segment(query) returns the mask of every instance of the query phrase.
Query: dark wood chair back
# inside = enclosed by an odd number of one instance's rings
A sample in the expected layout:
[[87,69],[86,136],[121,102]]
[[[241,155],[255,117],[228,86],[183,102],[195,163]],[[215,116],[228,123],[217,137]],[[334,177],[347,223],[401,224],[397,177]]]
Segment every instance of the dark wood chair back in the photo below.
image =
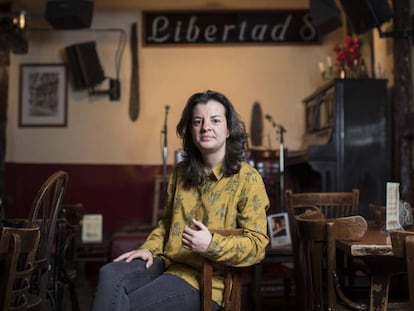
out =
[[81,309],[79,299],[76,288],[77,277],[78,277],[76,261],[77,261],[77,251],[81,242],[81,222],[84,211],[84,206],[80,203],[75,204],[62,204],[61,213],[58,218],[57,245],[55,260],[54,264],[55,266],[56,278],[59,282],[58,286],[55,286],[56,290],[55,295],[55,301],[56,305],[61,305],[67,307],[70,305],[72,311],[78,311]]
[[31,223],[39,225],[41,236],[35,262],[35,271],[32,284],[31,293],[35,295],[29,296],[28,308],[32,310],[37,309],[40,300],[42,304],[42,309],[46,309],[46,301],[48,288],[49,274],[52,257],[52,251],[54,248],[57,220],[62,204],[63,197],[65,192],[68,180],[68,174],[63,171],[57,171],[49,176],[40,188],[34,200],[27,220]]
[[13,282],[17,268],[18,259],[20,254],[20,238],[17,234],[12,234],[6,239],[1,238],[0,243],[0,272],[2,277],[0,279],[0,306],[1,310],[9,310],[11,305],[11,301],[17,302],[16,308],[22,305],[22,308],[26,308],[27,303],[23,296],[21,300],[17,297],[12,297]]
[[299,309],[306,309],[310,298],[304,286],[305,281],[301,269],[303,266],[303,258],[299,246],[295,216],[301,214],[307,210],[317,210],[321,211],[325,218],[329,218],[356,215],[358,211],[359,197],[359,190],[355,189],[350,192],[322,192],[300,193],[295,193],[290,189],[285,190],[285,204],[288,215],[289,224],[292,247],[294,263],[296,299]]
[[[221,265],[225,271],[225,285],[223,298],[224,300],[224,311],[241,311],[241,276],[242,268],[239,268]],[[202,271],[202,284],[201,288],[202,302],[202,311],[211,311],[212,303],[212,278],[214,265],[208,258],[203,258]],[[216,233],[224,236],[239,235],[243,234],[243,229],[209,229],[212,234]]]
[[0,304],[1,310],[7,311],[10,310],[27,310],[27,301],[26,296],[29,290],[31,278],[33,271],[35,256],[37,251],[40,238],[39,227],[27,228],[16,228],[4,227],[1,234],[0,251],[0,256],[5,258],[0,266],[1,268],[1,278]]
[[390,232],[391,239],[393,251],[394,256],[405,259],[406,261],[408,277],[408,284],[411,310],[414,310],[414,232],[410,231],[396,230]]
[[286,205],[293,206],[301,205],[304,206],[317,206],[327,218],[332,218],[356,215],[358,211],[359,201],[359,189],[354,189],[349,192],[323,192],[301,193],[293,193],[292,190],[286,190],[285,195],[286,201]]
[[355,310],[365,310],[367,305],[357,304],[348,299],[340,289],[339,282],[336,272],[336,240],[340,239],[349,240],[358,240],[367,232],[367,221],[361,216],[354,216],[324,219],[311,216],[307,214],[303,214],[296,217],[299,241],[299,246],[303,254],[304,262],[304,268],[302,272],[304,275],[305,286],[308,290],[307,294],[309,298],[309,303],[306,310],[334,310],[338,308],[337,299],[337,294],[340,301],[344,304]]
[[368,211],[369,219],[374,220],[376,224],[384,224],[386,219],[386,207],[383,205],[376,204],[372,203],[369,203],[368,206]]

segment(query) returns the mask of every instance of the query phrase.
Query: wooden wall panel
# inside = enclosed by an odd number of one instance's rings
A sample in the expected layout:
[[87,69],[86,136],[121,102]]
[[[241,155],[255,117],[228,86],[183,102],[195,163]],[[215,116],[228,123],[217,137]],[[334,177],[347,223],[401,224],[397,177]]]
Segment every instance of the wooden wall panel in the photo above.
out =
[[27,216],[34,198],[42,183],[56,170],[65,170],[69,175],[69,181],[67,191],[64,197],[64,203],[71,204],[80,202],[84,205],[86,213],[102,213],[104,220],[104,233],[110,233],[120,226],[130,222],[139,222],[145,224],[151,224],[155,177],[162,174],[162,166],[125,165],[53,164],[26,164],[6,163],[6,176],[5,180],[7,204],[5,212],[7,218],[19,218]]

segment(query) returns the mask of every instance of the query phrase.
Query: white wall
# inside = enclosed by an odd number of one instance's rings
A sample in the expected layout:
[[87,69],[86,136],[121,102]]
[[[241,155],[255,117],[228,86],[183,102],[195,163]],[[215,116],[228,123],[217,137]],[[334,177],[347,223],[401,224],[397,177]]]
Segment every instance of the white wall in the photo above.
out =
[[[334,57],[332,49],[335,42],[342,41],[342,31],[338,30],[323,38],[323,45],[300,45],[188,47],[139,47],[140,96],[141,108],[139,119],[135,122],[130,122],[128,114],[128,101],[131,61],[129,44],[126,45],[122,60],[121,75],[121,101],[110,102],[108,97],[89,97],[85,91],[74,92],[68,87],[68,125],[64,128],[18,128],[18,117],[19,63],[62,63],[63,48],[68,45],[91,40],[97,41],[98,53],[107,76],[115,77],[114,58],[120,34],[113,32],[97,32],[87,31],[75,31],[29,32],[29,53],[25,55],[13,55],[11,59],[6,161],[22,163],[87,163],[110,164],[161,164],[161,134],[166,104],[171,106],[168,118],[168,136],[169,152],[168,163],[173,163],[173,151],[179,148],[179,141],[175,134],[175,128],[187,98],[195,92],[211,89],[220,91],[227,95],[250,128],[251,109],[255,101],[260,102],[264,113],[272,114],[276,122],[284,125],[287,130],[284,143],[291,150],[300,149],[304,130],[304,109],[301,100],[323,84],[318,69],[318,62],[325,60],[327,55]],[[139,11],[117,11],[113,13],[95,11],[92,29],[121,28],[129,33],[131,23],[141,19]],[[273,149],[279,144],[269,124],[265,123],[265,135],[270,134]]]

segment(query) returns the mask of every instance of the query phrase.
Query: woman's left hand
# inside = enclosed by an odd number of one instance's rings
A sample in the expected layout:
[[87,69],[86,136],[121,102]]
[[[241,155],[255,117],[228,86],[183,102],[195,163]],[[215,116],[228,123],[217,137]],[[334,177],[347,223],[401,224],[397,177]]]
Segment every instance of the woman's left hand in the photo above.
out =
[[212,238],[212,235],[206,226],[202,223],[194,219],[193,218],[191,226],[185,226],[184,231],[182,237],[182,241],[184,248],[188,249],[194,252],[203,253],[207,250]]

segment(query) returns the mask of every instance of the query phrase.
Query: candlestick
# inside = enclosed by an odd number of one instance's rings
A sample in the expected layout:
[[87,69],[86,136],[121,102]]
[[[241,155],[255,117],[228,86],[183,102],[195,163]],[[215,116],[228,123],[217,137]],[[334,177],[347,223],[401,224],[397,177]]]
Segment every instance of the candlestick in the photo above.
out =
[[327,56],[327,65],[329,68],[332,67],[332,61],[330,56]]
[[321,73],[324,73],[325,72],[324,63],[323,62],[319,62],[319,69]]

